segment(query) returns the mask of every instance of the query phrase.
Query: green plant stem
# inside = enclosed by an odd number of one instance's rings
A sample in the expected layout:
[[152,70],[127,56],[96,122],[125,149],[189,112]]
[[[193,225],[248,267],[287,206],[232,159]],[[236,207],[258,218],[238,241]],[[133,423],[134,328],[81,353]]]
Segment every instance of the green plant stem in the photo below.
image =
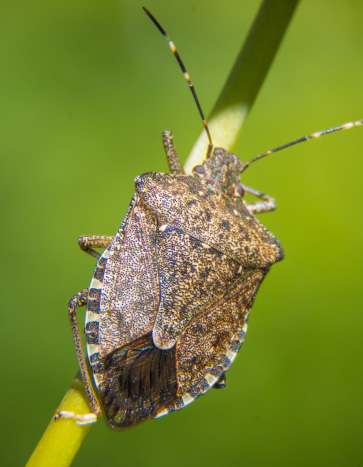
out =
[[[92,425],[78,426],[73,419],[60,419],[55,421],[53,417],[26,465],[28,467],[66,467],[70,465],[78,451],[90,429]],[[56,412],[62,411],[71,411],[78,414],[89,413],[89,409],[88,404],[80,374],[79,372],[72,382]]]
[[[237,139],[247,116],[263,83],[294,13],[299,0],[264,0],[240,52],[231,71],[223,89],[214,107],[208,120],[208,124],[211,134],[214,146],[231,150]],[[207,152],[208,140],[204,130],[194,146],[185,165],[185,172],[189,174],[194,166],[202,163]]]
[[[261,87],[291,19],[296,6],[299,0],[264,0],[258,14],[218,100],[211,114],[209,124],[214,144],[227,149],[231,149],[236,140],[245,119]],[[28,462],[27,467],[40,467],[44,466],[61,467],[69,466],[72,462],[92,425],[78,426],[72,419],[61,419],[56,422],[52,419],[39,443]],[[81,380],[77,374],[56,412],[63,410],[81,414],[90,412]],[[196,165],[201,163],[205,158],[208,143],[206,136],[203,131],[185,165],[185,169],[187,173]]]

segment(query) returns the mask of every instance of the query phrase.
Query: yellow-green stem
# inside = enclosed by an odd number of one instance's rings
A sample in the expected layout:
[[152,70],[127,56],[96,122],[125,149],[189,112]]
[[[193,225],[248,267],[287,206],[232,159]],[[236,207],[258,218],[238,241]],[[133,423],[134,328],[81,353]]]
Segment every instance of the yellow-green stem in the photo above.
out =
[[[70,465],[88,433],[92,425],[78,426],[73,419],[66,419],[62,418],[56,421],[53,417],[28,462],[26,467],[66,467]],[[56,412],[63,411],[70,411],[78,414],[89,413],[89,409],[80,374],[78,373],[66,393]]]

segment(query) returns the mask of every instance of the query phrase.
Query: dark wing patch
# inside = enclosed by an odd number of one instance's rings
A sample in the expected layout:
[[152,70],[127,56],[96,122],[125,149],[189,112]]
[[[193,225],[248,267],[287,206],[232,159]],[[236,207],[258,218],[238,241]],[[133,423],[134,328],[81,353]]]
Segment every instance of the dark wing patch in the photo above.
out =
[[177,390],[175,355],[175,348],[168,350],[161,350],[155,347],[150,334],[140,338],[131,344],[115,351],[105,358],[103,379],[100,390],[102,403],[108,424],[114,429],[125,429],[143,422],[154,416],[163,405],[175,399]]
[[155,240],[156,224],[156,219],[149,209],[148,209],[136,195],[135,204],[129,215],[127,225],[123,224],[116,236],[112,245],[109,249],[109,254],[103,279],[99,322],[100,354],[105,356],[117,348],[121,347],[146,334],[151,330],[156,316],[159,302],[159,291],[156,258]]

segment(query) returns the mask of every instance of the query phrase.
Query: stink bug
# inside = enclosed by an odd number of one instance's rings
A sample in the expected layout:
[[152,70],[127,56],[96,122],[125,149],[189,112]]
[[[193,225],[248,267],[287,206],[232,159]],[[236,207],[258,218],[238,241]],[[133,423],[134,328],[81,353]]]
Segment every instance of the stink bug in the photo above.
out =
[[[124,429],[180,409],[213,387],[224,387],[225,375],[245,338],[248,316],[260,285],[272,265],[284,257],[283,251],[277,239],[255,218],[254,214],[274,210],[276,206],[274,199],[240,183],[240,175],[252,162],[288,146],[363,123],[359,121],[309,135],[262,154],[245,163],[222,148],[214,148],[207,124],[188,74],[174,45],[154,17],[144,9],[167,40],[187,80],[196,102],[210,142],[205,162],[194,168],[191,175],[185,174],[177,154],[171,132],[163,132],[163,141],[171,174],[149,173],[138,176],[135,181],[136,192],[116,236],[84,236],[79,239],[80,248],[98,259],[89,288],[75,295],[69,302],[69,314],[80,367],[92,413],[83,415],[61,412],[59,416],[75,418],[79,424],[94,422],[101,412],[112,429]],[[75,310],[81,306],[87,306],[85,328],[87,347],[87,358],[82,347]],[[258,202],[248,203],[243,200],[245,192],[259,198]],[[101,256],[92,248],[105,248]]]

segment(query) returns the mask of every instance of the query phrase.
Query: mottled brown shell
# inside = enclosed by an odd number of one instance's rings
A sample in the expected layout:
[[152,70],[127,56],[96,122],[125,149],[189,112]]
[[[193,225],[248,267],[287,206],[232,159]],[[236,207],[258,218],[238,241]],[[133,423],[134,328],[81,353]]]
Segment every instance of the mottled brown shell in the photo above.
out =
[[243,200],[232,195],[239,182],[240,161],[233,155],[217,148],[210,160],[204,162],[205,173],[204,177],[155,173],[142,174],[135,179],[136,192],[124,221],[111,244],[99,259],[89,291],[88,318],[88,353],[96,384],[99,389],[105,413],[111,428],[122,429],[151,417],[157,417],[181,408],[212,387],[231,364],[245,336],[248,315],[260,284],[272,264],[283,258],[283,252],[278,241],[248,210]]

